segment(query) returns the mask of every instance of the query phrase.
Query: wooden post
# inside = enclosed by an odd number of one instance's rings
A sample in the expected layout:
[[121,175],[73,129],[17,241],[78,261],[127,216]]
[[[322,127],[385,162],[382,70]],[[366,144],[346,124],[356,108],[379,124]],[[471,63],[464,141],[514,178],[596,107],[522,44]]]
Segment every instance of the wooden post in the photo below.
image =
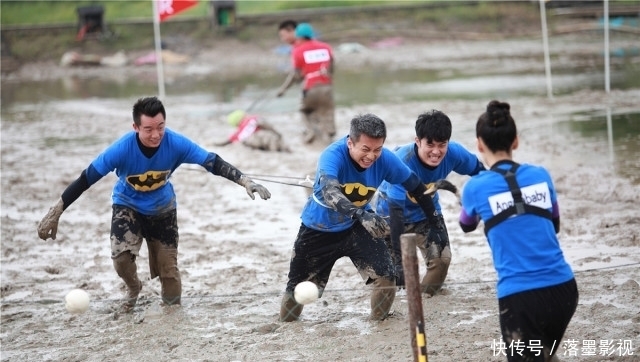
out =
[[416,234],[403,234],[400,236],[401,242],[402,260],[409,313],[409,328],[411,339],[411,344],[413,349],[414,361],[419,362],[428,362],[426,350],[426,335],[424,332],[424,320],[419,275],[418,261],[416,249]]

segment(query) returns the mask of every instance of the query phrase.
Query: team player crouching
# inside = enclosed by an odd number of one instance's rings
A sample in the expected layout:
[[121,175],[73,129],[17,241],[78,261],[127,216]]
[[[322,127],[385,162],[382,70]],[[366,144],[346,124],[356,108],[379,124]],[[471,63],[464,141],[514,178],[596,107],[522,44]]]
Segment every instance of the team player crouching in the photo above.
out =
[[381,320],[387,317],[395,297],[395,272],[391,256],[383,238],[388,234],[389,228],[385,219],[373,212],[368,204],[380,184],[384,181],[402,185],[415,198],[425,214],[432,218],[436,217],[434,204],[430,196],[425,194],[426,188],[417,176],[389,150],[383,147],[386,137],[386,126],[380,118],[371,114],[354,117],[351,121],[349,135],[340,139],[327,147],[320,155],[312,194],[307,201],[301,215],[302,223],[294,244],[287,284],[280,311],[280,321],[293,321],[299,319],[303,306],[292,297],[295,286],[304,281],[313,281],[318,287],[321,296],[335,262],[343,256],[348,256],[367,284],[373,284],[371,299],[371,319]]

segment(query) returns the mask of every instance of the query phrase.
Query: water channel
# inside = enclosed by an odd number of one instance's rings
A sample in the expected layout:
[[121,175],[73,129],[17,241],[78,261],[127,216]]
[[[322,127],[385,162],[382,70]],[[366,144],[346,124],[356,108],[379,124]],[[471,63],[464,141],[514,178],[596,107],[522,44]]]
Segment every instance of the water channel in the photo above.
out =
[[[391,72],[342,72],[336,77],[335,96],[338,106],[425,100],[468,99],[498,99],[515,96],[544,96],[546,92],[545,74],[524,74],[457,76],[452,73],[421,70],[398,70]],[[50,81],[2,82],[2,122],[20,121],[33,117],[38,118],[38,103],[43,102],[106,98],[122,99],[157,93],[157,85],[151,81],[141,82],[137,79],[121,79],[117,81],[74,77]],[[604,109],[591,112],[571,115],[565,119],[554,120],[553,131],[572,135],[585,144],[603,144],[609,152],[609,159],[618,174],[629,179],[635,184],[640,184],[640,103],[637,110],[621,112],[615,109]],[[207,76],[186,78],[167,85],[167,95],[194,97],[204,96],[229,107],[219,107],[219,112],[225,112],[238,104],[255,104],[255,110],[264,114],[280,112],[296,112],[299,92],[291,90],[282,98],[274,99],[271,95],[284,78],[280,76],[261,77],[251,76],[240,77],[222,82]],[[575,69],[568,73],[553,75],[554,94],[568,94],[584,89],[603,89],[604,73]],[[616,69],[611,75],[611,89],[632,89],[640,87],[640,69],[631,65]]]

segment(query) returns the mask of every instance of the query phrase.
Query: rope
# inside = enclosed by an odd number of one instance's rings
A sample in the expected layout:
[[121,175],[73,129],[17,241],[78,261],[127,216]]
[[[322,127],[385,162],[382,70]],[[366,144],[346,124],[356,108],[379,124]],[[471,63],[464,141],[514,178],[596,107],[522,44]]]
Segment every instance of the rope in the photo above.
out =
[[292,183],[285,182],[273,180],[270,180],[257,177],[252,177],[253,180],[257,180],[267,182],[280,184],[293,186],[302,187],[310,189],[314,187],[312,186],[304,183],[308,180],[303,180],[296,184]]
[[[290,179],[294,179],[298,180],[302,179],[301,177],[291,176],[283,176],[273,175],[255,174],[245,174],[246,176],[251,177],[266,177],[273,178]],[[309,176],[307,175],[306,177],[308,178]]]
[[596,271],[611,269],[616,269],[631,266],[636,266],[640,265],[640,261],[635,263],[631,263],[618,265],[602,267],[598,268],[587,269],[578,271],[573,272],[575,273],[580,273]]
[[[290,176],[267,175],[253,174],[243,174],[246,176],[250,177],[254,180],[257,180],[267,182],[300,187],[309,188],[309,189],[313,188],[313,181],[308,174],[304,179],[300,177]],[[297,183],[292,183],[280,181],[273,180],[264,178],[265,177],[286,179],[301,180]],[[207,170],[201,169],[186,167],[181,168],[188,171],[203,172],[208,172]]]
[[[243,292],[245,291],[231,294],[219,294],[204,296],[193,295],[191,296],[182,296],[182,299],[194,299],[199,298],[200,300],[213,299],[259,297],[270,297],[282,295],[282,291],[272,292],[264,292],[260,293],[256,292]],[[44,305],[64,303],[64,300],[60,300],[47,298],[48,299],[31,300],[2,301],[1,305],[42,304]],[[632,263],[575,271],[574,272],[575,274],[591,272],[604,270],[624,268],[626,267],[639,266],[640,262]],[[448,282],[444,284],[448,286],[495,283],[497,280],[482,280],[478,281],[456,282]],[[351,288],[347,288],[345,289],[325,289],[325,292],[336,293],[352,293],[355,291]],[[98,299],[96,300],[92,300],[92,302],[119,302],[123,299]],[[27,282],[22,283],[16,283],[11,285],[32,284]],[[380,288],[383,289],[398,289],[394,286],[392,287]]]

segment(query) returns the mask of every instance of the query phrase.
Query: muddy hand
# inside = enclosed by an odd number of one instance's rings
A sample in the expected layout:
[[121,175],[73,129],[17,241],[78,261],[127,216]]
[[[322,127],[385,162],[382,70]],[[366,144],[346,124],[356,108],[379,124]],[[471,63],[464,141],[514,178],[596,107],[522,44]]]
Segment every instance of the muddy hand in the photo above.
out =
[[55,241],[56,237],[59,219],[64,210],[64,202],[60,198],[55,205],[50,208],[48,212],[44,217],[39,223],[37,229],[38,235],[41,239],[46,240],[50,237]]
[[359,221],[362,225],[373,237],[378,238],[383,238],[390,234],[390,228],[388,224],[384,218],[374,213],[365,211],[361,209],[356,212],[356,216]]
[[254,193],[257,192],[262,199],[265,200],[270,199],[271,195],[267,188],[263,186],[252,181],[248,181],[245,185],[246,190],[248,195],[253,199],[255,199]]

